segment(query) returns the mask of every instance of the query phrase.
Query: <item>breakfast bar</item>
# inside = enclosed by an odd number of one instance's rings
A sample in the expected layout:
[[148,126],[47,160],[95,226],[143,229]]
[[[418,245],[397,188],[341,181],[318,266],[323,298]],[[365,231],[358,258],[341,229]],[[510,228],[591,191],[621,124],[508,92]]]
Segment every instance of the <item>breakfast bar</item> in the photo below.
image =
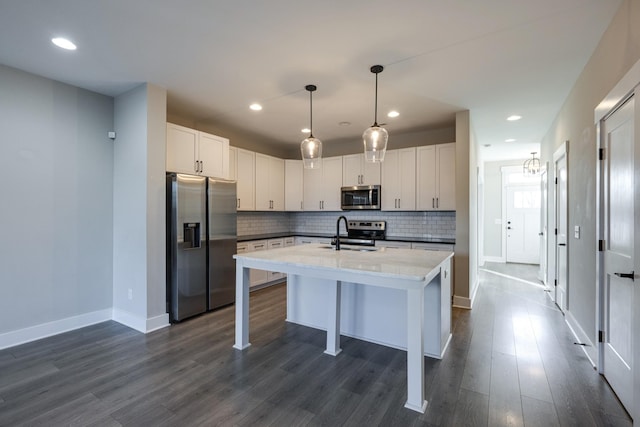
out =
[[[348,335],[397,348],[407,349],[407,400],[405,407],[420,412],[426,409],[424,382],[424,355],[441,358],[451,337],[451,266],[453,252],[379,248],[364,250],[349,247],[336,252],[330,245],[307,244],[298,246],[234,255],[236,262],[236,327],[234,349],[243,350],[249,347],[249,272],[251,268],[287,273],[287,321],[327,330],[327,341],[325,353],[336,357],[340,352],[340,334]],[[376,317],[393,326],[395,334],[404,337],[400,342],[389,342],[383,334],[381,339],[372,328],[355,327],[345,318],[356,312],[360,323],[367,323],[367,308],[369,304],[375,306]],[[402,312],[400,323],[384,321],[385,311],[392,319]],[[322,319],[303,315],[307,311],[320,310]],[[365,293],[370,290],[386,292],[391,294]],[[389,308],[380,311],[381,299]],[[393,295],[402,297],[394,303]],[[313,288],[312,293],[304,293]]]

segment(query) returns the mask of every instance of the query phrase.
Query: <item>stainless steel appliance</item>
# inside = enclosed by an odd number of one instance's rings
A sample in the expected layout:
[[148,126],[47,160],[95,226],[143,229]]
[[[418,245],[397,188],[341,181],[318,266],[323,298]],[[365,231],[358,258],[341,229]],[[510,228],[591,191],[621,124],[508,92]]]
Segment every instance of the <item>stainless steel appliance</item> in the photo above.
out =
[[[386,237],[386,221],[351,220],[347,222],[347,238],[340,237],[340,245],[375,246],[375,240],[384,240]],[[336,240],[335,236],[332,240],[332,245],[336,245]]]
[[369,185],[367,186],[359,186],[341,187],[341,210],[381,210],[381,185]]
[[232,257],[235,252],[237,239],[236,230],[236,182],[218,181],[210,178],[181,174],[169,173],[166,178],[167,186],[167,308],[172,322],[176,322],[226,304],[234,303],[235,261]]

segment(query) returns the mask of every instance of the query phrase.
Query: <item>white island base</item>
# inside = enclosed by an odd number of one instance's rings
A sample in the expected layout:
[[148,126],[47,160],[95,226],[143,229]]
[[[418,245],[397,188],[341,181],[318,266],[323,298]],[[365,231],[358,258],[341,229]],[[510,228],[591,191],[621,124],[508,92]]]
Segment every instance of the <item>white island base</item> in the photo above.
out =
[[[380,287],[348,282],[339,282],[340,292],[340,310],[339,314],[340,334],[378,344],[406,351],[408,334],[407,309],[407,292],[404,290]],[[287,275],[287,321],[325,331],[334,324],[329,318],[335,298],[336,281],[293,275]],[[425,356],[439,359],[443,357],[451,337],[451,296],[449,279],[442,289],[441,276],[437,275],[424,290],[423,351]],[[434,325],[439,325],[439,334],[435,330]],[[335,354],[340,352],[338,347]]]
[[382,248],[376,252],[334,251],[323,245],[311,244],[236,255],[236,336],[234,348],[244,351],[249,345],[249,269],[254,268],[287,273],[287,321],[327,330],[327,345],[325,353],[335,356],[340,353],[340,335],[344,334],[377,343],[407,350],[407,400],[405,407],[423,413],[426,408],[424,384],[424,355],[441,358],[450,339],[451,313],[451,259],[454,253],[448,252]]

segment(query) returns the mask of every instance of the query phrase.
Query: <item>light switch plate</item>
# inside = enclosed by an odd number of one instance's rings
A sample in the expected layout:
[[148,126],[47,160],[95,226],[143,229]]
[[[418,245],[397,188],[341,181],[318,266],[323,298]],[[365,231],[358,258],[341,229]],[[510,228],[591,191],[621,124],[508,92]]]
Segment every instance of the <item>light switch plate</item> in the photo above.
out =
[[580,239],[580,226],[577,226],[577,224],[574,228],[574,235],[575,239]]

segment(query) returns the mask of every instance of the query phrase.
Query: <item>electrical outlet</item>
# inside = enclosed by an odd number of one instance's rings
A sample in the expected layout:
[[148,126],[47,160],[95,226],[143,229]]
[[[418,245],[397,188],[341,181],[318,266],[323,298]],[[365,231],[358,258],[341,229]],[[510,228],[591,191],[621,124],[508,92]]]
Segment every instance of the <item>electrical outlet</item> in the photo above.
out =
[[574,235],[575,239],[580,239],[580,226],[576,225],[574,228]]
[[128,291],[128,299],[131,300],[133,299],[133,292],[131,288],[129,288]]

